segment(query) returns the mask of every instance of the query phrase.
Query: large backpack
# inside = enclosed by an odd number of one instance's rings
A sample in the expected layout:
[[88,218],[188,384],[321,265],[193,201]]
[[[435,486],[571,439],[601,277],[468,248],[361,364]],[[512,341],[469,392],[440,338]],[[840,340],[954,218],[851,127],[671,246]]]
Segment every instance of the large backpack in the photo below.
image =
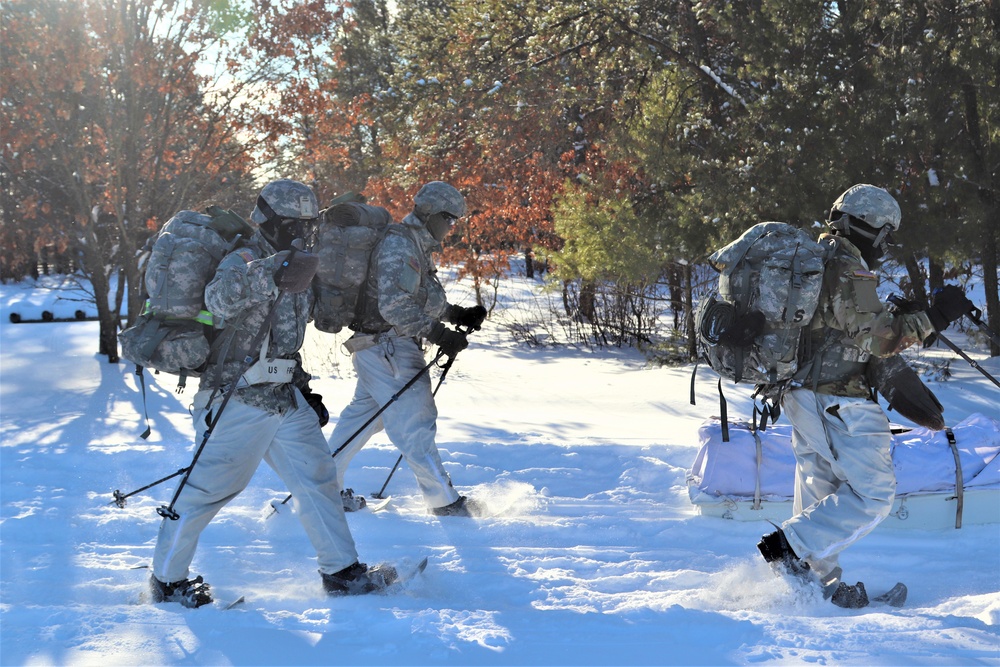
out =
[[791,379],[801,370],[800,345],[803,341],[803,332],[815,313],[822,287],[825,264],[834,252],[834,244],[815,241],[805,232],[786,223],[766,222],[754,225],[735,241],[713,253],[708,260],[719,272],[718,287],[702,300],[695,315],[700,355],[722,376],[731,380],[759,385],[775,385]]
[[319,256],[319,266],[313,282],[313,288],[316,299],[313,313],[315,326],[321,331],[335,333],[354,324],[360,295],[367,277],[372,251],[385,236],[393,222],[392,216],[385,208],[368,205],[355,201],[331,205],[320,214],[313,238],[313,252]]
[[132,326],[122,331],[119,336],[123,357],[136,364],[139,373],[144,367],[180,376],[178,391],[183,390],[186,377],[199,377],[208,361],[215,330],[224,327],[204,307],[204,290],[224,256],[252,234],[254,229],[236,213],[213,206],[207,209],[207,214],[184,210],[174,215],[151,241],[141,259],[147,300],[143,311]]

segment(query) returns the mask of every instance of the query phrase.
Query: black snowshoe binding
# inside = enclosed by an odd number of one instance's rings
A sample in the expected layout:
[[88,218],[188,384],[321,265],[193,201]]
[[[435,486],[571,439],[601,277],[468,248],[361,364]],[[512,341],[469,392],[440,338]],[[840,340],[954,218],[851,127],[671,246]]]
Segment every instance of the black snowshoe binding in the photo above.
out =
[[461,496],[458,500],[446,506],[431,509],[430,513],[436,516],[479,517],[486,515],[486,507],[482,504],[465,496]]
[[804,580],[812,580],[809,565],[795,554],[780,528],[773,533],[763,536],[757,546],[766,562],[770,563],[772,567],[778,569],[782,572]]
[[332,596],[355,595],[361,595],[384,590],[398,579],[397,571],[393,566],[386,564],[380,564],[370,568],[364,563],[357,562],[352,565],[336,573],[331,574],[321,573],[323,587],[327,594]]
[[153,603],[177,602],[186,607],[195,608],[211,603],[213,599],[210,592],[210,587],[200,575],[194,579],[167,583],[159,581],[155,576],[151,576],[149,584],[151,599]]
[[354,494],[353,489],[348,488],[341,491],[341,496],[343,507],[345,512],[354,512],[363,509],[368,505],[364,496]]
[[864,584],[859,582],[852,586],[841,580],[830,597],[830,601],[836,606],[849,609],[859,609],[869,606],[869,599]]
[[864,584],[859,582],[852,586],[840,580],[840,567],[822,581],[812,572],[808,563],[798,558],[792,549],[780,527],[774,532],[763,537],[757,546],[766,561],[779,571],[808,582],[817,583],[822,587],[824,599],[829,599],[835,606],[851,609],[863,608],[869,605],[869,599]]

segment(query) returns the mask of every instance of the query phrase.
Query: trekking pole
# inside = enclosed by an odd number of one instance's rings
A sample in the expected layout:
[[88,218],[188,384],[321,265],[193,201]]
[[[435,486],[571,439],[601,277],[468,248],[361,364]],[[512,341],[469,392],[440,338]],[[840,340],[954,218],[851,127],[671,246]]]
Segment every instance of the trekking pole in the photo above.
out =
[[[432,368],[445,353],[439,349],[434,358],[418,372],[373,415],[338,447],[332,454],[334,458],[342,451],[386,410],[408,389],[421,377]],[[454,355],[447,360],[437,385],[431,396],[435,396],[454,360]],[[373,498],[382,499],[381,495],[395,471],[402,461],[402,455],[400,455],[387,480],[378,494],[372,494]],[[288,504],[294,495],[290,493],[277,505],[272,504],[272,511],[267,518],[277,513],[277,506]],[[471,332],[467,330],[463,330],[467,334]]]
[[[376,499],[384,499],[384,492],[389,482],[402,462],[404,457],[401,453],[397,459],[388,476],[381,488],[377,493],[372,492],[371,496]],[[454,361],[455,357],[449,357],[448,361],[442,369],[442,373],[435,388],[432,393],[433,398],[436,394]]]
[[1000,346],[1000,335],[990,329],[986,323],[982,321],[981,317],[982,313],[979,309],[974,309],[965,315],[974,322],[992,341],[996,345]]
[[946,337],[940,333],[937,333],[937,339],[940,340],[953,351],[967,361],[970,365],[981,373],[999,387],[1000,387],[1000,380],[994,377],[982,367],[973,359],[954,343]]
[[113,492],[114,500],[108,504],[113,504],[121,508],[126,507],[126,499],[141,492],[146,490],[186,472],[189,468],[182,468],[177,471],[169,475],[147,485],[126,494],[122,494],[120,490],[117,489]]
[[280,290],[271,307],[260,329],[251,343],[242,368],[228,388],[218,409],[204,434],[201,442],[194,455],[169,504],[157,509],[157,513],[162,517],[177,521],[180,517],[173,508],[189,478],[191,473],[214,430],[229,401],[234,394],[239,383],[239,379],[250,367],[254,363],[253,350],[259,350],[264,338],[269,333],[271,325],[277,312],[277,307],[285,294],[285,290]]
[[[244,359],[244,365],[226,393],[220,406],[211,423],[206,431],[190,465],[141,488],[124,495],[117,488],[113,493],[114,499],[112,503],[121,508],[125,507],[127,498],[179,475],[184,475],[168,506],[162,506],[156,510],[161,517],[177,520],[180,516],[172,509],[210,437],[220,417],[238,385],[238,380],[254,362],[252,355],[253,351],[259,349],[264,338],[267,334],[277,312],[277,307],[286,292],[280,289],[260,329],[255,336],[250,346],[248,355]],[[302,243],[297,239],[292,244],[291,251],[275,275],[276,280],[288,265],[296,252],[301,250]]]
[[407,390],[412,386],[426,373],[433,367],[444,353],[439,350],[433,359],[419,371],[360,427],[341,445],[333,452],[332,456],[335,457],[342,451],[359,435],[383,413]]
[[[421,369],[374,414],[341,445],[333,452],[332,457],[334,457],[342,451],[359,435],[370,425],[408,389],[420,379],[431,367],[435,365],[440,358],[444,353],[439,350],[434,359]],[[289,493],[278,505],[285,505],[292,499],[293,494]],[[267,518],[278,512],[277,507],[272,502],[272,511]]]

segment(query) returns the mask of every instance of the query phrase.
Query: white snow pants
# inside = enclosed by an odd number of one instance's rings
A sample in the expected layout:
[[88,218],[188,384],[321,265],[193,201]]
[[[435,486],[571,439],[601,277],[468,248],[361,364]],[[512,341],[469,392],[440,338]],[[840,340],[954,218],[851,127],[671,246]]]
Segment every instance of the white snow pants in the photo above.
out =
[[[458,500],[459,496],[443,466],[435,441],[437,412],[431,387],[430,372],[425,372],[410,388],[405,391],[371,424],[354,438],[335,458],[338,480],[343,489],[345,472],[351,460],[373,435],[384,429],[392,443],[399,449],[413,473],[429,508],[444,507]],[[330,451],[334,452],[427,364],[418,342],[412,338],[383,335],[380,342],[368,348],[355,351],[352,356],[358,379],[353,398],[340,415],[329,441]]]
[[808,389],[796,388],[787,393],[782,402],[783,411],[793,426],[792,445],[796,459],[793,516],[781,526],[795,554],[807,562],[825,584],[834,581],[840,574],[838,559],[840,552],[870,532],[888,515],[894,500],[896,483],[891,455],[891,436],[888,419],[877,404],[869,400],[814,393]]
[[[179,520],[164,519],[160,526],[153,562],[153,574],[162,582],[172,582],[186,579],[201,533],[217,513],[246,487],[263,459],[281,478],[292,493],[298,516],[318,556],[319,571],[326,573],[338,572],[358,561],[358,554],[343,511],[335,466],[319,426],[316,414],[296,389],[297,407],[278,415],[246,405],[234,399],[228,403],[173,508],[180,516]],[[205,409],[195,411],[196,444],[200,444],[212,415]]]

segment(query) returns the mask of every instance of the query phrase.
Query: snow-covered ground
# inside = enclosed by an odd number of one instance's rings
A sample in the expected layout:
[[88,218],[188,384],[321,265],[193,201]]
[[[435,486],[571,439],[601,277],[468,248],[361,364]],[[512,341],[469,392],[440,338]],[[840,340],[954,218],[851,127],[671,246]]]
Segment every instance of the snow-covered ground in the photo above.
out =
[[[634,351],[520,347],[497,325],[488,323],[454,365],[438,395],[440,449],[457,487],[502,512],[495,518],[475,520],[428,517],[405,464],[388,483],[393,500],[388,510],[348,516],[363,559],[369,562],[431,559],[426,573],[395,594],[343,599],[324,598],[310,546],[289,505],[270,519],[271,504],[288,492],[267,466],[204,532],[194,564],[223,602],[245,595],[246,603],[232,610],[141,604],[159,518],[154,510],[172,497],[174,479],[132,497],[123,510],[110,504],[115,488],[126,493],[189,465],[194,435],[186,407],[194,391],[177,395],[173,377],[157,376],[147,391],[153,436],[143,442],[142,399],[129,363],[106,364],[96,354],[96,322],[10,324],[12,308],[28,320],[46,309],[69,318],[80,305],[26,283],[0,286],[0,438],[2,496],[0,584],[0,662],[4,665],[414,665],[747,664],[1000,664],[1000,526],[993,524],[938,530],[880,528],[844,554],[845,579],[865,581],[874,592],[903,579],[911,591],[906,608],[840,609],[773,576],[754,546],[770,525],[701,516],[687,498],[686,475],[697,453],[697,427],[719,407],[708,370],[700,370],[697,407],[687,401],[691,368],[652,368]],[[953,424],[974,412],[1000,416],[1000,391],[962,360],[955,360],[948,380],[930,382]],[[317,389],[335,415],[353,393],[353,374],[336,338],[313,332],[304,353]],[[364,495],[380,488],[398,454],[384,438],[377,438],[353,461],[347,484]],[[500,289],[510,303],[535,293],[532,284],[514,279]],[[1000,359],[990,359],[957,334],[987,371],[1000,377]],[[729,390],[730,414],[748,416],[749,399]],[[463,284],[450,284],[452,301],[473,303]],[[919,351],[923,359],[950,357],[948,350]]]

